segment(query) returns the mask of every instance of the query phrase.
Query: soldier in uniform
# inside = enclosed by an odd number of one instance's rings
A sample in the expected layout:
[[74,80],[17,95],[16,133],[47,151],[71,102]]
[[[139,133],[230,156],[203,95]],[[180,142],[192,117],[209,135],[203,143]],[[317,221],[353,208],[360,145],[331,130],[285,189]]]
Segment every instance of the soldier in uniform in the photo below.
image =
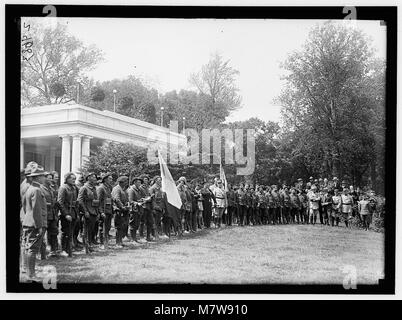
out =
[[84,238],[85,252],[88,254],[95,249],[93,248],[94,242],[95,224],[99,217],[99,201],[97,195],[96,189],[97,177],[94,172],[89,172],[85,177],[86,183],[80,188],[78,196],[78,200],[80,205],[83,210],[84,215],[82,219],[84,231]]
[[[162,191],[162,179],[159,175],[154,178],[154,184],[150,187],[149,192],[152,198],[152,208],[156,227],[155,236],[158,237],[163,235],[162,230],[162,221],[164,213],[167,207],[167,202],[166,193]],[[130,195],[129,198],[130,200]]]
[[[58,214],[57,195],[56,190],[54,190],[52,186],[53,176],[51,173],[46,172],[45,181],[41,188],[46,200],[47,210],[47,241],[50,246],[50,252],[49,256],[56,256],[58,247],[58,238],[57,240],[58,232]],[[44,241],[41,251],[43,249],[46,253],[46,246]],[[43,257],[43,251],[42,252],[42,259]]]
[[76,175],[70,172],[65,174],[64,179],[64,184],[59,188],[57,201],[60,209],[61,234],[62,256],[72,256],[72,250],[73,232],[75,228],[76,222],[79,217],[79,204],[77,200],[78,195],[77,190],[75,186]]
[[332,197],[329,193],[327,188],[325,187],[324,187],[322,196],[321,197],[321,203],[322,209],[323,221],[325,225],[329,225],[330,223],[331,209],[332,201]]
[[128,182],[128,176],[120,176],[117,180],[117,184],[112,190],[113,209],[115,217],[114,217],[116,232],[116,248],[123,248],[123,238],[125,234],[126,226],[128,225],[129,215],[129,207],[130,209],[128,197],[126,190]]
[[227,201],[228,199],[227,216],[227,225],[230,226],[232,225],[234,217],[235,217],[236,203],[236,193],[231,184],[228,184]]
[[336,222],[336,226],[339,226],[340,214],[341,207],[342,201],[340,194],[339,196],[339,191],[336,187],[334,190],[334,194],[332,197],[332,202],[331,221],[331,226],[334,226],[334,222]]
[[295,223],[297,221],[298,225],[300,223],[300,219],[299,215],[300,209],[300,203],[299,198],[296,192],[296,189],[292,188],[290,192],[289,198],[290,208],[290,216],[292,223]]
[[137,236],[137,230],[139,229],[141,218],[143,214],[143,209],[142,205],[143,199],[143,195],[141,189],[141,184],[143,183],[143,179],[140,177],[134,177],[132,180],[132,185],[127,189],[129,204],[130,202],[129,228],[130,236],[131,236],[131,240],[136,242],[140,242]]
[[289,224],[291,221],[291,216],[290,212],[291,208],[290,197],[289,192],[287,186],[284,186],[284,188],[282,192],[282,200],[283,208],[282,206],[283,217],[284,223]]
[[348,188],[344,188],[343,190],[343,194],[341,196],[341,206],[342,218],[344,221],[347,228],[349,227],[349,222],[352,218],[352,212],[353,200],[352,196],[349,195],[349,190]]
[[363,221],[363,226],[366,231],[369,230],[370,222],[371,224],[371,219],[372,209],[369,204],[369,197],[368,195],[364,195],[362,200],[358,201],[358,209],[361,216],[361,220]]
[[281,224],[281,217],[280,198],[277,187],[276,185],[273,185],[272,189],[271,194],[273,198],[273,206],[275,214],[274,213],[275,224]]
[[215,210],[215,216],[214,214],[215,219],[214,223],[216,227],[220,228],[221,226],[223,213],[226,207],[227,200],[226,197],[226,193],[223,186],[221,178],[217,180],[217,185],[212,191],[216,199]]
[[[21,182],[20,187],[20,242],[21,246],[23,244],[22,240],[23,232],[22,223],[25,216],[25,194],[32,182],[32,178],[28,175],[31,173],[31,169],[36,167],[39,165],[35,162],[31,161],[32,162],[29,162],[24,170],[24,180]],[[20,260],[21,270],[22,272],[26,272],[25,268],[25,264],[23,258],[23,251],[25,250],[21,247],[20,252]]]
[[258,216],[257,223],[260,224],[266,224],[266,213],[265,211],[266,207],[265,198],[265,194],[263,188],[263,186],[259,186],[258,189],[257,193],[256,195],[258,200],[257,203]]
[[245,215],[247,210],[246,201],[247,201],[246,196],[246,195],[243,184],[240,184],[239,188],[237,191],[237,196],[239,208],[239,216],[238,225],[243,227]]
[[309,212],[309,216],[310,224],[311,224],[315,225],[317,218],[319,214],[319,209],[320,197],[318,193],[317,192],[317,188],[314,184],[311,188],[311,192],[308,194]]
[[301,190],[299,194],[300,210],[300,216],[302,224],[308,224],[308,204],[307,197],[305,191],[306,190]]
[[28,281],[40,281],[37,277],[35,271],[36,257],[41,247],[43,241],[43,237],[46,231],[47,223],[47,211],[46,200],[41,187],[45,180],[45,172],[42,167],[38,165],[31,166],[31,173],[27,176],[31,177],[32,181],[25,193],[24,198],[24,211],[25,213],[22,224],[23,232],[23,259],[28,275]]
[[113,216],[112,196],[111,191],[112,193],[113,178],[111,173],[102,173],[101,176],[101,182],[100,186],[96,189],[97,195],[99,202],[99,208],[98,208],[100,216],[99,221],[99,238],[101,245],[101,249],[107,248],[109,243],[109,233],[111,228],[111,224]]
[[142,195],[143,200],[142,202],[143,214],[140,225],[140,236],[143,237],[143,234],[144,224],[146,228],[146,241],[152,241],[151,235],[154,228],[155,224],[152,212],[152,200],[149,191],[149,179],[148,175],[144,174],[143,176],[142,174],[143,183],[140,188]]
[[197,201],[198,210],[197,213],[197,223],[198,229],[202,229],[205,225],[203,220],[204,212],[203,214],[204,209],[203,202],[202,188],[198,183],[195,189],[195,194],[194,196]]

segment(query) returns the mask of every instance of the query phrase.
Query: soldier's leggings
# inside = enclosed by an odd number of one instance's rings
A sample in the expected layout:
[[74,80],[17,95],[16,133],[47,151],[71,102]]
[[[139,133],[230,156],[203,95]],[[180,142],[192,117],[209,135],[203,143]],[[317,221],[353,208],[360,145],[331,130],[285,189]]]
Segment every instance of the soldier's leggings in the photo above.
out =
[[118,245],[122,245],[125,234],[126,226],[128,225],[129,219],[129,215],[128,211],[124,210],[115,210],[115,218],[116,238],[116,244]]
[[99,240],[101,244],[107,245],[109,242],[109,233],[111,228],[111,224],[113,215],[111,214],[105,214],[105,216],[103,219],[102,215],[100,216],[99,221]]
[[129,217],[129,221],[128,226],[129,224],[129,230],[132,240],[137,240],[137,236],[136,235],[138,228],[139,228],[142,215],[142,209],[138,209],[138,211],[130,211]]
[[155,224],[154,219],[152,212],[152,210],[145,208],[144,207],[144,211],[145,221],[146,227],[147,239],[151,239],[150,238],[152,231],[153,228]]
[[241,225],[241,227],[244,223],[246,213],[247,209],[248,208],[244,205],[239,205],[239,218],[238,225]]
[[235,207],[233,206],[229,206],[227,209],[227,222],[226,220],[228,226],[232,225],[234,215]]
[[59,230],[58,229],[58,219],[54,219],[52,220],[48,220],[47,233],[47,241],[51,248],[51,252],[55,252],[58,248],[58,240],[57,238]]
[[156,236],[157,234],[160,235],[162,234],[162,216],[163,212],[160,210],[153,210],[154,224],[155,224],[153,228],[155,234],[153,235]]
[[78,236],[80,233],[83,234],[83,225],[81,221],[81,219],[76,219],[73,225],[72,234],[73,239],[72,240],[74,246],[77,246],[78,244]]
[[292,223],[300,223],[299,216],[298,217],[299,209],[294,207],[290,209],[290,215]]
[[191,229],[191,211],[189,210],[185,210],[185,214],[184,217],[185,221],[184,223],[184,227],[186,231],[191,231],[192,227]]
[[90,214],[88,218],[84,216],[83,216],[82,220],[83,224],[83,234],[84,244],[86,249],[92,245],[90,244],[93,244],[95,228],[95,224],[97,219],[97,215],[92,215]]
[[74,229],[75,229],[77,219],[72,219],[72,221],[71,222],[67,221],[65,217],[61,215],[60,219],[61,225],[61,242],[62,250],[68,253],[72,251],[71,244],[72,238]]
[[191,226],[193,231],[197,231],[198,213],[198,209],[196,210],[191,212]]
[[245,224],[248,225],[249,225],[252,219],[252,212],[253,208],[251,207],[247,207],[246,214],[246,220]]

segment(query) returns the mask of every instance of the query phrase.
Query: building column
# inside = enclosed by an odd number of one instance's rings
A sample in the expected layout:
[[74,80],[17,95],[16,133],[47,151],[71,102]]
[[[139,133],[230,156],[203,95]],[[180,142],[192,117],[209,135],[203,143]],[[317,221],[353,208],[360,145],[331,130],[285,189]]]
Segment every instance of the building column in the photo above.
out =
[[76,173],[76,175],[81,167],[81,141],[82,135],[77,134],[72,136],[73,140],[72,145],[72,163],[71,168],[72,172]]
[[64,175],[69,172],[70,172],[70,158],[71,160],[70,154],[71,150],[70,137],[69,135],[64,135],[60,136],[62,139],[61,160],[60,178],[60,182],[64,181]]
[[55,146],[51,146],[50,149],[50,171],[54,171],[55,169],[55,164],[56,152],[56,148]]
[[20,141],[20,168],[21,170],[25,168],[25,164],[24,149],[24,142],[22,138]]
[[90,155],[90,139],[92,139],[92,137],[90,136],[84,136],[82,139],[82,159],[81,166],[83,166],[85,162],[88,158]]

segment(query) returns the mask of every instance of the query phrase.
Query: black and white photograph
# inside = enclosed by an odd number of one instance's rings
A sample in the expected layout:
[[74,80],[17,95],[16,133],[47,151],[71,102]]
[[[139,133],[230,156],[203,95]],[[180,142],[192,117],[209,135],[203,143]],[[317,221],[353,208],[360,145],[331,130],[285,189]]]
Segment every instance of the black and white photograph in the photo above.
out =
[[[252,15],[222,9],[219,14],[197,14],[192,9],[174,14],[173,8],[165,15],[127,5],[127,16],[95,15],[65,13],[66,6],[36,5],[33,15],[22,15],[14,25],[21,44],[14,56],[21,68],[13,71],[19,85],[16,102],[20,100],[15,145],[19,133],[20,149],[8,152],[15,167],[19,166],[19,199],[6,211],[15,217],[7,222],[7,245],[17,249],[13,256],[18,265],[14,275],[19,285],[55,289],[66,285],[71,292],[83,285],[104,285],[102,291],[108,291],[108,286],[133,285],[134,291],[141,292],[142,285],[179,286],[215,285],[266,286],[314,287],[327,286],[347,293],[367,286],[375,290],[387,281],[393,284],[392,266],[387,268],[386,262],[394,261],[395,203],[395,178],[394,128],[389,126],[396,111],[396,92],[390,91],[396,78],[389,75],[389,23],[374,12],[368,20],[359,16],[365,9],[357,7],[334,7],[335,17],[270,17],[269,13]],[[18,171],[6,175],[16,182]]]

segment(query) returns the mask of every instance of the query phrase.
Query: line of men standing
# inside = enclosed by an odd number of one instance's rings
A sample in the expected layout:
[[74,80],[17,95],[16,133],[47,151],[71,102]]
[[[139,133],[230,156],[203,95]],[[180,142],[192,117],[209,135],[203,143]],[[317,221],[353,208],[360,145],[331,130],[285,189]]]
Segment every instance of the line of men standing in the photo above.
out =
[[[42,259],[47,259],[45,241],[50,248],[49,257],[58,256],[72,256],[72,252],[84,250],[87,255],[97,249],[103,250],[109,247],[111,237],[110,233],[113,220],[115,229],[115,249],[124,247],[123,239],[127,238],[131,243],[142,243],[164,237],[170,237],[172,233],[181,237],[185,233],[193,233],[200,229],[235,224],[240,226],[249,225],[301,223],[316,224],[319,217],[321,224],[336,225],[342,219],[346,225],[355,212],[360,213],[367,231],[376,204],[373,196],[363,195],[353,189],[346,188],[344,184],[338,186],[337,179],[331,184],[324,180],[322,184],[312,179],[305,185],[301,179],[291,188],[285,185],[280,188],[276,186],[254,186],[246,184],[224,187],[222,180],[215,178],[214,183],[204,183],[188,182],[185,177],[180,177],[176,183],[182,203],[181,209],[176,210],[167,200],[166,193],[162,191],[161,176],[156,176],[151,180],[147,174],[130,178],[124,175],[120,176],[115,183],[111,173],[102,173],[99,178],[93,171],[81,176],[77,183],[75,173],[66,173],[62,184],[59,188],[57,172],[46,172],[36,162],[29,162],[24,171],[25,178],[20,187],[21,205],[20,215],[21,225],[21,252],[22,272],[27,273],[28,279],[35,281],[35,256],[40,254]],[[338,190],[343,187],[341,195]],[[61,247],[58,240],[59,234]]]

